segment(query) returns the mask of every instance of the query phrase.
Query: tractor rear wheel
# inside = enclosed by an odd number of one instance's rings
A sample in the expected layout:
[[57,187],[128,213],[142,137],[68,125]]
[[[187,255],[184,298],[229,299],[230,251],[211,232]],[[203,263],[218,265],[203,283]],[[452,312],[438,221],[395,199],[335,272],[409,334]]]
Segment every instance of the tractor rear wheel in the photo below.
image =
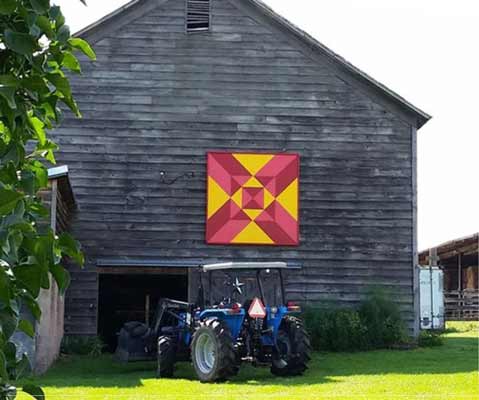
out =
[[229,329],[225,322],[215,318],[211,318],[201,322],[194,333],[191,346],[191,356],[194,368],[198,377],[201,382],[212,382],[223,381],[237,374],[239,369],[236,359],[233,340]]
[[157,376],[159,378],[172,378],[174,370],[174,366],[176,359],[176,341],[169,336],[160,336],[158,339],[158,352],[157,363],[158,361]]
[[279,376],[291,376],[302,375],[307,368],[307,364],[310,360],[311,346],[309,336],[304,327],[301,319],[291,316],[287,316],[283,318],[280,326],[277,339],[277,348],[273,352],[273,356],[271,370],[272,374]]

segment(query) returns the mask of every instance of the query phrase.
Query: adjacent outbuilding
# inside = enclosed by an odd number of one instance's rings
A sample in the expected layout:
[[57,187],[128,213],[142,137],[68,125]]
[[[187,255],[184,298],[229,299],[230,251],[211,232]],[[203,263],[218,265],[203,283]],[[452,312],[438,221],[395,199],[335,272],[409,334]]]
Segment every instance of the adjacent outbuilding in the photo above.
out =
[[[477,320],[479,317],[479,277],[478,273],[479,243],[479,234],[476,233],[469,236],[449,241],[438,246],[435,249],[439,266],[443,270],[444,278],[444,284],[443,288],[445,303],[445,311],[446,319],[453,320]],[[431,248],[421,252],[419,255],[420,265],[429,265]]]

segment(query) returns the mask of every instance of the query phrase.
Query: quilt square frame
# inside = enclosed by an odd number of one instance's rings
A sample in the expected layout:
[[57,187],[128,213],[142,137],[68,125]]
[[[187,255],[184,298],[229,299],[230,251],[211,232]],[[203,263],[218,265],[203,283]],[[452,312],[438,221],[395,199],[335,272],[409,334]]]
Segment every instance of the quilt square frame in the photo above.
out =
[[300,155],[295,153],[207,152],[207,159],[206,243],[222,245],[252,245],[299,246],[299,181]]

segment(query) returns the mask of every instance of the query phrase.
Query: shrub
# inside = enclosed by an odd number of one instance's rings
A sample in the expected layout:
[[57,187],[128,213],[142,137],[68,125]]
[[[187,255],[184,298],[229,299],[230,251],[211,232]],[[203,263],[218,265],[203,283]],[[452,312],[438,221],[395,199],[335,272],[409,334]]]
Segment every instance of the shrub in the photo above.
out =
[[311,308],[306,311],[305,316],[306,325],[311,335],[313,348],[320,350],[341,351],[353,351],[362,346],[364,333],[364,329],[359,318],[357,311],[350,309],[318,309]]
[[407,338],[403,321],[400,314],[399,308],[394,302],[390,300],[385,292],[380,290],[375,290],[370,292],[366,300],[361,303],[359,310],[359,315],[362,322],[366,329],[366,341],[370,348],[383,348],[392,346],[392,345],[404,342]]
[[61,348],[61,353],[66,354],[84,355],[88,355],[96,357],[101,355],[105,346],[103,342],[100,337],[94,336],[65,336],[62,341]]
[[425,330],[420,332],[418,340],[418,345],[421,347],[432,347],[439,346],[443,345],[442,332]]
[[388,299],[383,292],[374,291],[369,294],[366,300],[362,302],[358,309],[345,309],[329,307],[311,308],[306,309],[304,316],[306,326],[311,336],[313,349],[323,351],[355,351],[389,347],[404,342],[406,338],[404,324],[401,318],[398,306]]

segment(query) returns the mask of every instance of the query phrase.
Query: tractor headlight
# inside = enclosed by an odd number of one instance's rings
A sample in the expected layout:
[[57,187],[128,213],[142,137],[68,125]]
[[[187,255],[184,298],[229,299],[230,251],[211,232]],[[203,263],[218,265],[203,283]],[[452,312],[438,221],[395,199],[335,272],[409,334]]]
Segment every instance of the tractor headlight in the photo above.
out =
[[276,307],[271,307],[271,309],[270,309],[272,314],[276,314],[278,312],[278,308]]

